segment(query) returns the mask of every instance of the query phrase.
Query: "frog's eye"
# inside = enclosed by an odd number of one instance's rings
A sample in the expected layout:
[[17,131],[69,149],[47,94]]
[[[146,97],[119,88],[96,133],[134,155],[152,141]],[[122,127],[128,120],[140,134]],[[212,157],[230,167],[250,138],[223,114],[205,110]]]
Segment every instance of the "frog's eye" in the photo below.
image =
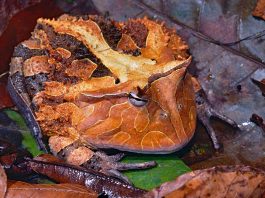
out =
[[129,99],[130,103],[137,107],[141,107],[147,104],[148,100],[144,98],[142,98],[138,96],[136,96],[138,95],[132,92],[130,92],[129,95]]

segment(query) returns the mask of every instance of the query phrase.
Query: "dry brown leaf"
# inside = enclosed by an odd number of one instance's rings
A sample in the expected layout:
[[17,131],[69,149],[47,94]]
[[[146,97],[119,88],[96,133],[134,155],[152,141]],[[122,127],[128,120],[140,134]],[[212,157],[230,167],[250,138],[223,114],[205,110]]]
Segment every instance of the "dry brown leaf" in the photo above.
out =
[[97,197],[97,196],[96,192],[90,191],[86,188],[80,185],[72,184],[31,184],[23,182],[17,181],[9,181],[8,184],[8,189],[6,194],[6,198],[18,198],[22,197],[25,198],[29,197],[48,198],[59,198],[57,197],[64,198],[73,198],[71,197],[80,198],[90,198]]
[[4,169],[3,170],[2,166],[0,166],[0,198],[3,198],[5,195],[6,189],[7,187],[6,182],[7,184],[7,179]]
[[265,20],[265,0],[259,0],[257,3],[255,8],[252,14],[257,17],[259,17]]
[[145,197],[154,197],[159,198],[163,197],[167,198],[198,197],[209,197],[216,198],[227,197],[225,198],[234,197],[265,197],[265,172],[261,170],[256,169],[246,166],[221,166],[207,169],[194,171],[183,175],[179,177],[174,181],[165,183],[159,187],[147,193]]

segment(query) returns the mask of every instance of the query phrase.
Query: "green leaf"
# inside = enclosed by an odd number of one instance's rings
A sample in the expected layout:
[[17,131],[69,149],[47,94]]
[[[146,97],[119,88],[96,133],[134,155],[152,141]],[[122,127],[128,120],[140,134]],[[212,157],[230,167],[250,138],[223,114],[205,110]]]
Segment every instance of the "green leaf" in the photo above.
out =
[[191,169],[182,161],[174,154],[166,155],[142,155],[138,154],[136,155],[132,155],[125,157],[122,161],[122,162],[131,163],[136,163],[150,161],[156,161],[158,165],[156,167],[144,170],[134,170],[123,172],[136,187],[148,190],[152,189],[159,186],[160,185],[165,182],[170,181],[174,179],[178,176],[191,171]]
[[19,130],[21,133],[23,137],[22,143],[23,147],[29,151],[33,156],[36,156],[43,153],[41,150],[39,150],[38,146],[36,141],[30,132],[30,131],[27,126],[23,117],[17,112],[10,109],[9,109],[4,110],[4,111],[10,119],[14,121],[19,128]]

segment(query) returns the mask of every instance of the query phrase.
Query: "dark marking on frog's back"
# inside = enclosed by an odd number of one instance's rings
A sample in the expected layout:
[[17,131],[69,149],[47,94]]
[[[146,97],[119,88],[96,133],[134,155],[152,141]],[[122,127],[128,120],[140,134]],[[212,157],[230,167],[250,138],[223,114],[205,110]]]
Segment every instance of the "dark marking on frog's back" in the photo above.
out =
[[34,56],[48,55],[46,54],[49,53],[45,50],[41,49],[30,49],[26,47],[21,44],[20,44],[16,46],[13,53],[13,57],[22,57],[24,61]]
[[130,36],[132,36],[131,37],[137,45],[138,47],[142,48],[146,46],[146,40],[148,33],[148,29],[141,23],[137,21],[130,21],[126,23],[122,30],[122,32]]
[[47,81],[48,81],[48,75],[43,73],[39,73],[41,74],[35,74],[37,75],[25,77],[25,84],[27,92],[28,93],[30,97],[34,97],[36,93],[37,93],[43,90],[43,83]]
[[[55,49],[59,47],[69,50],[71,52],[71,56],[70,58],[71,60],[88,58],[89,59],[93,62],[98,65],[97,69],[93,72],[92,77],[97,77],[108,76],[112,74],[110,70],[101,62],[101,60],[96,57],[83,43],[72,36],[67,34],[60,34],[56,33],[52,27],[47,25],[42,25],[38,24],[36,28],[44,30],[46,33],[50,42],[50,45]],[[64,75],[58,75],[58,81],[62,82],[62,76]]]
[[90,18],[96,23],[98,24],[99,28],[100,28],[104,38],[111,48],[115,50],[117,46],[117,45],[120,40],[122,36],[122,35],[121,31],[117,28],[114,21],[105,17],[96,15],[93,15],[88,18]]

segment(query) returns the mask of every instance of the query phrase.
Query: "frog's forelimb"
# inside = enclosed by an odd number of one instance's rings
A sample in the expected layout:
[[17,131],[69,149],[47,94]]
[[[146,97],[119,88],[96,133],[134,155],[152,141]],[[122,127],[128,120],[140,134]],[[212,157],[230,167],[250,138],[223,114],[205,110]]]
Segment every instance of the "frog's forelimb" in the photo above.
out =
[[[76,165],[80,165],[86,168],[101,172],[109,176],[112,176],[117,178],[127,183],[131,184],[127,177],[120,172],[121,171],[129,170],[144,169],[151,168],[157,165],[155,161],[152,161],[140,163],[127,163],[119,162],[125,155],[124,153],[120,153],[113,155],[108,155],[104,152],[94,148],[96,150],[94,151],[91,150],[92,155],[88,160],[81,164],[74,164]],[[67,161],[69,161],[68,159],[71,154],[74,150],[79,148],[84,145],[80,142],[76,142],[66,147],[58,153],[54,153],[54,155],[56,155],[61,158]],[[87,149],[92,149],[91,147],[87,145]]]
[[206,95],[202,88],[196,92],[196,103],[197,107],[198,119],[202,122],[206,129],[212,141],[213,145],[216,150],[219,150],[221,147],[221,145],[219,141],[215,131],[212,127],[210,123],[210,118],[212,117],[216,117],[232,126],[234,128],[238,129],[238,126],[236,122],[222,114],[213,108],[209,101],[208,100]]

